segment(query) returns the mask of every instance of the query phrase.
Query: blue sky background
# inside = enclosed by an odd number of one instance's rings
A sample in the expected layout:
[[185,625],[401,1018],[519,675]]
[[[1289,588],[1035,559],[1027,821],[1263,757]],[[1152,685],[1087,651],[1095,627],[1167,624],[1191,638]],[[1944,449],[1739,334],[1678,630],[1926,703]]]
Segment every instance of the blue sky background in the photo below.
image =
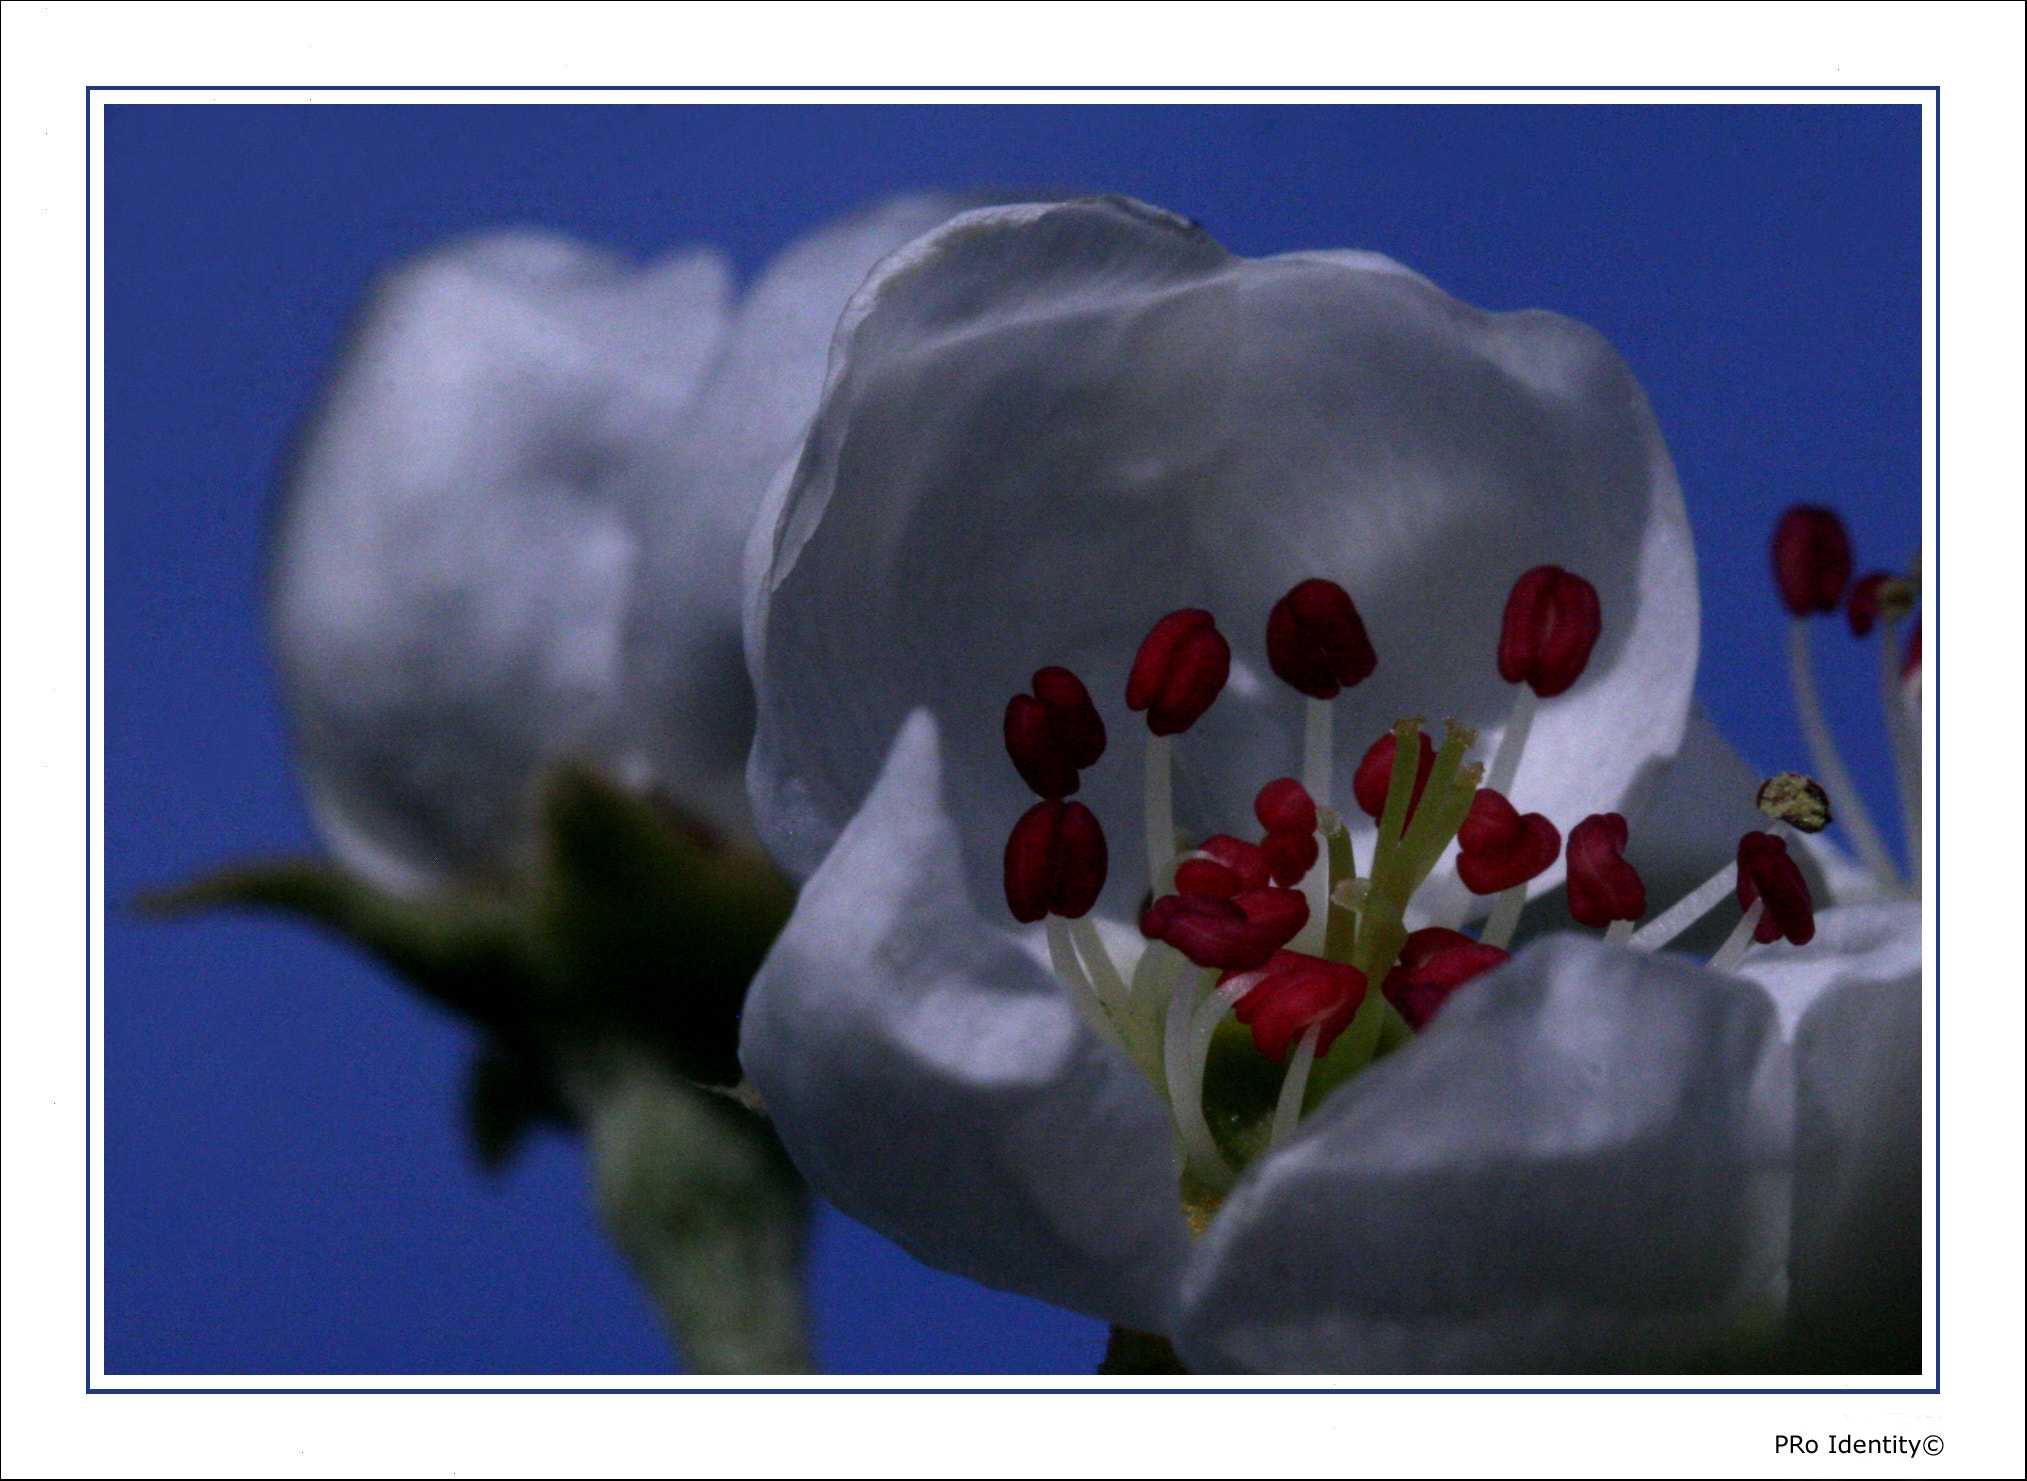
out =
[[[1920,130],[1913,107],[1479,107],[116,106],[107,110],[105,200],[106,1364],[113,1373],[651,1373],[670,1361],[649,1309],[594,1226],[577,1147],[550,1136],[498,1179],[473,1167],[458,1128],[467,1036],[348,949],[280,919],[233,915],[163,926],[127,911],[134,895],[222,863],[316,848],[292,772],[259,599],[265,527],[284,448],[375,273],[448,237],[489,226],[542,225],[642,256],[698,241],[724,249],[747,277],[801,232],[884,193],[939,186],[1131,193],[1199,219],[1231,249],[1251,255],[1335,245],[1382,250],[1483,308],[1551,307],[1597,326],[1644,382],[1676,459],[1699,542],[1705,603],[1701,694],[1723,729],[1763,768],[1808,764],[1790,712],[1766,540],[1788,503],[1831,502],[1847,514],[1862,568],[1904,564],[1920,537]],[[815,1249],[814,1298],[821,1361],[836,1373],[1090,1373],[1104,1342],[1100,1324],[925,1269],[882,1239],[826,1210]],[[1823,625],[1824,684],[1847,755],[1891,838],[1898,840],[1870,650]]]

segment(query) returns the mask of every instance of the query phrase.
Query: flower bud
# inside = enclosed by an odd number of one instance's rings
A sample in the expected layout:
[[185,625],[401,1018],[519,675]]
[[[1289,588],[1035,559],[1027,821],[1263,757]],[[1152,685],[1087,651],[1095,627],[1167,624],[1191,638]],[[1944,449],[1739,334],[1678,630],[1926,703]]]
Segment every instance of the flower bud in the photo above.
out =
[[1428,927],[1410,934],[1382,985],[1382,993],[1416,1032],[1422,1030],[1458,988],[1482,973],[1511,959],[1510,953],[1442,927]]
[[1104,725],[1084,685],[1068,670],[1053,666],[1039,670],[1032,678],[1033,695],[1019,693],[1009,701],[1002,727],[1006,748],[1024,782],[1044,798],[1060,798],[1078,790],[1080,770],[1097,762],[1107,745]]
[[1311,1026],[1320,1025],[1316,1053],[1321,1057],[1355,1016],[1368,988],[1364,973],[1353,967],[1304,954],[1282,951],[1268,960],[1257,984],[1234,1004],[1236,1019],[1251,1028],[1257,1050],[1270,1061],[1285,1061],[1292,1047]]
[[1313,578],[1294,586],[1271,610],[1266,633],[1267,654],[1272,671],[1285,682],[1309,697],[1325,701],[1365,680],[1376,668],[1376,657],[1363,622],[1347,592],[1331,581]]
[[[1395,735],[1390,731],[1380,737],[1366,753],[1354,775],[1353,792],[1358,806],[1376,821],[1382,817],[1390,784],[1397,745]],[[1419,757],[1417,774],[1407,816],[1411,818],[1421,798],[1435,761],[1435,747],[1427,733],[1419,733]]]
[[1009,838],[1004,859],[1004,887],[1009,908],[1017,921],[1027,925],[1051,913],[1070,918],[1082,917],[1092,908],[1105,882],[1108,866],[1107,846],[1098,820],[1084,804],[1049,798],[1036,804],[1016,824]]
[[1796,505],[1784,514],[1773,537],[1772,560],[1781,598],[1788,611],[1796,617],[1837,611],[1852,573],[1853,559],[1850,540],[1838,513],[1823,506]]
[[1636,921],[1646,912],[1646,895],[1643,880],[1622,855],[1628,840],[1627,822],[1618,812],[1590,815],[1571,829],[1567,842],[1566,857],[1568,908],[1577,923],[1600,930],[1619,920]]
[[1460,847],[1457,863],[1458,876],[1474,894],[1496,894],[1536,877],[1554,863],[1561,850],[1561,834],[1545,816],[1536,812],[1522,816],[1497,790],[1479,788],[1457,835]]
[[1504,613],[1498,655],[1499,673],[1509,683],[1527,682],[1541,699],[1557,696],[1571,687],[1583,672],[1602,627],[1597,593],[1588,581],[1557,566],[1547,565],[1528,570],[1514,585]]
[[1764,899],[1766,908],[1753,936],[1756,942],[1767,943],[1784,936],[1794,945],[1805,945],[1815,936],[1812,900],[1806,881],[1781,838],[1768,833],[1748,832],[1741,838],[1738,851],[1738,897],[1741,907],[1749,909],[1756,900]]
[[1161,619],[1142,642],[1129,676],[1126,692],[1127,707],[1134,712],[1147,711],[1149,730],[1157,737],[1188,731],[1217,697],[1229,676],[1230,648],[1208,611],[1190,608],[1178,610]]

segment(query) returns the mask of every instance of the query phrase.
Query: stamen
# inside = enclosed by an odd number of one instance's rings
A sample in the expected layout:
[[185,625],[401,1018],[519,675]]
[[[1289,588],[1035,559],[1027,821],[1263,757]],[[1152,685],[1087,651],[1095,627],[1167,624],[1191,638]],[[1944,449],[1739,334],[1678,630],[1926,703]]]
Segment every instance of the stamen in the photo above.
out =
[[1735,888],[1736,874],[1735,864],[1727,863],[1709,878],[1656,917],[1633,932],[1626,944],[1633,950],[1654,951],[1666,945],[1698,922]]
[[1318,827],[1318,806],[1310,791],[1294,779],[1284,777],[1268,783],[1257,794],[1254,806],[1255,817],[1267,833],[1311,834]]
[[1191,728],[1222,690],[1229,676],[1231,649],[1207,610],[1188,608],[1171,613],[1156,624],[1141,645],[1129,676],[1126,694],[1127,707],[1134,712],[1147,711],[1150,731],[1157,738],[1184,732]]
[[1239,892],[1248,892],[1266,888],[1272,877],[1272,863],[1264,848],[1229,835],[1217,834],[1205,840],[1197,854],[1225,865],[1240,878]]
[[1782,601],[1795,618],[1837,611],[1851,576],[1853,563],[1850,541],[1842,520],[1835,511],[1822,506],[1800,505],[1789,508],[1778,524],[1772,546],[1772,562]]
[[1032,680],[1033,694],[1016,694],[1009,702],[1002,725],[1006,748],[1023,780],[1044,798],[1060,798],[1078,790],[1080,770],[1094,764],[1102,755],[1107,741],[1103,723],[1084,685],[1065,668],[1051,666],[1036,672]]
[[1058,916],[1050,916],[1046,922],[1046,937],[1053,970],[1057,978],[1070,990],[1072,998],[1085,1022],[1115,1047],[1131,1056],[1111,1012],[1094,991],[1077,958],[1070,931],[1070,921]]
[[1501,792],[1483,787],[1476,792],[1457,834],[1460,850],[1457,862],[1458,875],[1473,894],[1484,895],[1509,891],[1542,874],[1561,854],[1561,833],[1542,813],[1520,814]]
[[1087,914],[1070,921],[1070,933],[1097,997],[1108,1010],[1123,1009],[1129,996],[1127,987]]
[[1753,938],[1764,944],[1783,936],[1796,946],[1808,944],[1815,934],[1813,904],[1805,878],[1788,852],[1785,840],[1770,833],[1750,832],[1741,837],[1737,859],[1737,889],[1740,906],[1748,909],[1761,900],[1766,907]]
[[1333,699],[1342,688],[1355,687],[1376,669],[1376,657],[1364,624],[1348,594],[1334,582],[1313,578],[1294,586],[1271,610],[1266,633],[1266,647],[1270,665],[1277,677],[1311,698],[1322,701]]
[[1914,580],[1884,571],[1874,571],[1859,579],[1851,588],[1845,602],[1845,615],[1853,635],[1860,638],[1869,636],[1877,622],[1883,619],[1893,625],[1911,614],[1919,590]]
[[1716,971],[1730,973],[1738,966],[1747,948],[1754,940],[1762,923],[1765,901],[1756,901],[1748,909],[1709,962],[1709,966]]
[[1270,833],[1264,837],[1260,846],[1268,862],[1275,883],[1291,887],[1302,884],[1318,859],[1319,847],[1314,832],[1302,833]]
[[1500,675],[1509,683],[1527,683],[1540,698],[1552,698],[1568,690],[1582,674],[1601,630],[1600,607],[1595,589],[1587,580],[1556,566],[1546,565],[1530,569],[1515,582],[1504,613],[1498,655]]
[[1227,970],[1248,970],[1262,965],[1307,923],[1310,905],[1299,891],[1271,888],[1230,898],[1206,895],[1167,895],[1156,900],[1142,919],[1141,930],[1146,937],[1165,941],[1198,966]]
[[1893,758],[1912,888],[1919,895],[1923,885],[1924,869],[1922,827],[1921,750],[1919,706],[1920,625],[1914,626],[1905,660],[1898,659],[1897,624],[1889,620],[1879,643],[1881,697]]
[[1782,772],[1770,777],[1762,786],[1755,801],[1759,810],[1770,818],[1785,823],[1801,832],[1812,834],[1822,832],[1832,822],[1832,812],[1828,796],[1822,786],[1803,773]]
[[1804,616],[1792,619],[1789,630],[1789,665],[1797,717],[1806,738],[1816,770],[1841,809],[1845,826],[1862,860],[1882,886],[1897,893],[1901,890],[1900,878],[1865,805],[1852,783],[1824,716],[1815,683],[1809,627]]
[[1426,927],[1411,934],[1403,945],[1398,960],[1382,984],[1382,995],[1418,1033],[1426,1026],[1456,990],[1480,974],[1511,959],[1509,953],[1500,947],[1477,941],[1443,927]]
[[1354,967],[1284,950],[1267,963],[1258,983],[1235,1004],[1236,1017],[1251,1029],[1255,1047],[1267,1060],[1285,1061],[1297,1039],[1312,1027],[1320,1029],[1318,1051],[1327,1052],[1335,1038],[1350,1024],[1365,998],[1366,975]]
[[1308,792],[1315,801],[1327,806],[1331,800],[1334,740],[1333,731],[1333,709],[1330,701],[1311,697],[1306,700],[1305,733],[1303,757],[1303,780]]
[[1093,907],[1106,879],[1108,864],[1106,840],[1095,817],[1084,804],[1049,798],[1036,804],[1018,821],[1010,835],[1004,858],[1004,887],[1010,911],[1023,924],[1034,923],[1050,913],[1074,918],[1084,915]]
[[1631,935],[1633,924],[1646,910],[1646,891],[1638,872],[1622,857],[1629,837],[1626,819],[1616,812],[1588,816],[1570,831],[1566,851],[1567,903],[1571,915],[1578,923],[1594,929],[1606,928],[1608,944],[1624,944]]

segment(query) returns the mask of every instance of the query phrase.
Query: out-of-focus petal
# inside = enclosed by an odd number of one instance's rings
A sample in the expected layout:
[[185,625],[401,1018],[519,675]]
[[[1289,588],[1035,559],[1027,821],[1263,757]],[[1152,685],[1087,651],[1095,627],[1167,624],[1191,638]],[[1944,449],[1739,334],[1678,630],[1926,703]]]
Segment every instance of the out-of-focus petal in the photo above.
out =
[[816,232],[783,251],[739,300],[722,347],[685,418],[650,449],[629,483],[642,543],[641,569],[624,641],[631,728],[659,785],[741,842],[753,837],[745,771],[753,724],[752,691],[740,642],[741,566],[749,531],[774,474],[799,448],[823,391],[833,335],[842,310],[879,259],[962,208],[954,197],[918,196],[893,200]]
[[532,791],[543,767],[565,753],[605,761],[628,751],[621,712],[622,626],[635,584],[638,542],[627,511],[632,471],[681,418],[724,331],[729,273],[713,253],[686,253],[640,269],[556,238],[508,234],[455,245],[395,273],[378,288],[302,441],[279,521],[271,578],[275,631],[314,811],[339,859],[372,882],[398,890],[507,871],[522,860],[530,839]]
[[[1242,261],[1182,220],[1134,202],[1103,200],[969,212],[887,260],[845,314],[829,389],[803,460],[754,537],[748,635],[761,706],[752,780],[761,835],[792,872],[812,870],[872,785],[892,730],[912,707],[932,705],[944,724],[954,814],[975,894],[985,899],[1007,823],[1024,804],[996,743],[1001,708],[1037,666],[1058,663],[1081,675],[1111,716],[1139,641],[1158,617],[1186,605],[1212,610],[1235,650],[1227,692],[1178,747],[1178,819],[1198,837],[1240,824],[1261,781],[1289,772],[1300,753],[1302,698],[1270,676],[1263,639],[1271,606],[1299,580],[1320,575],[1343,584],[1365,617],[1380,667],[1337,707],[1340,797],[1364,745],[1402,714],[1452,715],[1481,727],[1489,754],[1512,699],[1494,664],[1503,607],[1514,578],[1533,565],[1556,563],[1594,582],[1606,625],[1586,678],[1542,709],[1513,800],[1554,817],[1608,810],[1680,740],[1696,656],[1695,558],[1672,469],[1642,394],[1624,364],[1593,331],[1549,313],[1483,314],[1385,259],[1341,253]],[[1099,765],[1080,794],[1113,827],[1138,814],[1137,768]],[[1146,882],[1127,867],[1109,889],[1115,910],[1130,905]]]
[[1771,994],[1793,1041],[1798,1109],[1791,1310],[1797,1365],[1828,1372],[1913,1372],[1921,1369],[1922,1123],[1921,906],[1911,901],[1892,905],[1840,907],[1818,913],[1816,938],[1805,948],[1751,952],[1739,970]]
[[1147,1083],[1089,1030],[1052,976],[1003,932],[979,921],[970,904],[944,799],[937,722],[920,711],[903,724],[877,786],[808,884],[746,1000],[741,1057],[798,1166],[825,1197],[936,1267],[1138,1328],[1165,1330],[1189,1238],[1177,1194],[1167,1114]]
[[1350,1082],[1237,1187],[1195,1253],[1185,1279],[1177,1345],[1193,1368],[1258,1372],[1527,1372],[1665,1369],[1688,1364],[1775,1312],[1786,1245],[1792,1096],[1786,1049],[1762,992],[1682,960],[1639,955],[1560,935],[1461,989],[1422,1037]]

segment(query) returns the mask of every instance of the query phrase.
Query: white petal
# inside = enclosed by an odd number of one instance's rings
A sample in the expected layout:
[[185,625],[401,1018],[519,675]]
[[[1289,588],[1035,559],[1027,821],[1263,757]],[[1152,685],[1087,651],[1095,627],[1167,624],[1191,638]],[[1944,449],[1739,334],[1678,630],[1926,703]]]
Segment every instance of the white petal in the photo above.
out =
[[[891,731],[913,706],[932,705],[945,725],[952,797],[970,879],[983,895],[1025,795],[999,747],[1001,709],[1038,666],[1062,662],[1086,680],[1107,718],[1114,745],[1081,794],[1122,837],[1137,826],[1141,725],[1119,698],[1135,649],[1154,619],[1183,604],[1209,606],[1235,648],[1234,683],[1197,731],[1178,743],[1180,821],[1197,834],[1243,826],[1258,785],[1299,767],[1302,699],[1272,678],[1263,649],[1270,605],[1300,578],[1323,574],[1344,584],[1364,613],[1381,661],[1375,678],[1338,703],[1340,798],[1366,745],[1403,713],[1480,725],[1489,752],[1512,699],[1494,666],[1500,616],[1513,579],[1543,561],[1580,571],[1600,589],[1606,627],[1589,675],[1543,709],[1515,801],[1560,819],[1617,807],[1638,779],[1675,749],[1687,712],[1698,630],[1694,563],[1678,488],[1645,400],[1622,361],[1591,330],[1548,313],[1489,315],[1459,303],[1395,264],[1353,253],[1242,261],[1175,217],[1116,199],[972,212],[891,257],[847,312],[826,404],[776,522],[748,634],[761,703],[752,778],[761,834],[792,871],[812,870],[872,784]],[[1145,884],[1124,848],[1110,898],[1127,903]]]
[[341,860],[395,890],[512,867],[527,847],[529,794],[542,766],[566,753],[599,759],[620,748],[621,626],[634,580],[637,543],[625,506],[629,473],[683,413],[723,329],[728,272],[714,254],[686,253],[640,270],[571,243],[540,236],[495,236],[450,247],[396,273],[380,286],[305,437],[280,520],[272,583],[276,634],[315,812]]
[[1288,1145],[1247,1176],[1214,1221],[1186,1273],[1178,1345],[1193,1368],[1260,1372],[1522,1372],[1660,1369],[1683,1365],[1775,1309],[1786,1242],[1791,1085],[1785,1049],[1762,993],[1681,960],[1641,956],[1564,935],[1550,938],[1458,994],[1425,1035],[1341,1088]]
[[1919,1372],[1922,1283],[1922,1094],[1921,907],[1916,901],[1891,905],[1842,907],[1818,913],[1816,938],[1806,947],[1753,952],[1739,969],[1770,992],[1794,1040],[1798,1108],[1791,1318],[1801,1366],[1824,1372]]
[[746,1000],[741,1058],[799,1168],[838,1206],[936,1267],[1142,1329],[1165,1329],[1189,1236],[1181,1215],[1166,1112],[1147,1084],[1087,1029],[1056,981],[1004,933],[979,921],[968,901],[942,791],[937,724],[923,712],[903,725],[877,787],[806,888]]
[[775,471],[797,451],[819,401],[838,317],[871,268],[890,251],[949,217],[959,204],[948,197],[899,198],[803,238],[775,260],[742,298],[723,347],[678,435],[665,436],[634,474],[633,485],[643,545],[641,572],[627,629],[626,660],[633,730],[658,784],[743,842],[753,834],[744,774],[753,728],[752,694],[740,640],[741,562],[750,527]]

